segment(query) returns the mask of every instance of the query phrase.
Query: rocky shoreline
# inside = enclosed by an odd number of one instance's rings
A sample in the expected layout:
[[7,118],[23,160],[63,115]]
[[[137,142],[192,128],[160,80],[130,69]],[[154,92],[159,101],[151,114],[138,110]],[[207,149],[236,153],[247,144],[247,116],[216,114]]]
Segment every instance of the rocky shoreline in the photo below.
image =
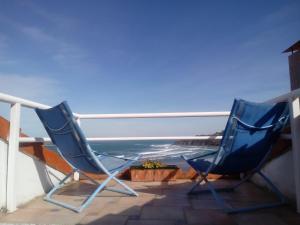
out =
[[[197,146],[219,146],[221,139],[209,139],[205,140],[179,140],[174,143],[176,145],[180,145]],[[221,136],[223,135],[223,131],[219,132],[215,132],[214,134],[204,135],[195,135],[198,136]]]

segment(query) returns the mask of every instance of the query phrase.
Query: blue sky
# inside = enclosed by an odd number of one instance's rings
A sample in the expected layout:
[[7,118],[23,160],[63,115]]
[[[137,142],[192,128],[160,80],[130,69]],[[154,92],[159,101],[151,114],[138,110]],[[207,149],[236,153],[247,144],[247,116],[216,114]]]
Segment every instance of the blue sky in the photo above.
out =
[[[287,55],[281,54],[283,50],[300,38],[300,2],[287,0],[261,1],[146,1],[142,0],[128,1],[0,1],[0,91],[51,105],[67,99],[74,110],[81,113],[108,113],[194,111],[216,111],[229,110],[234,97],[238,97],[256,101],[262,101],[289,91]],[[89,135],[167,135],[207,133],[222,129],[225,119],[180,119],[176,120],[100,121],[84,122],[83,126]],[[38,136],[42,131],[34,114],[26,109],[23,114],[22,125],[27,132]],[[2,103],[0,111],[7,115],[7,106]]]

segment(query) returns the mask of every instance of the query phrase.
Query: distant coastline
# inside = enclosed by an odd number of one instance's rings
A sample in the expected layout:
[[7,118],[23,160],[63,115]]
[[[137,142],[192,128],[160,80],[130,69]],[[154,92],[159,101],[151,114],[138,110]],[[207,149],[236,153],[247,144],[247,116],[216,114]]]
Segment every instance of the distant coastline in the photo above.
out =
[[[221,140],[219,139],[208,139],[206,140],[181,140],[175,141],[174,145],[180,145],[197,146],[219,146]],[[215,132],[214,134],[204,135],[195,135],[198,136],[221,136],[223,135],[223,131],[219,132]]]

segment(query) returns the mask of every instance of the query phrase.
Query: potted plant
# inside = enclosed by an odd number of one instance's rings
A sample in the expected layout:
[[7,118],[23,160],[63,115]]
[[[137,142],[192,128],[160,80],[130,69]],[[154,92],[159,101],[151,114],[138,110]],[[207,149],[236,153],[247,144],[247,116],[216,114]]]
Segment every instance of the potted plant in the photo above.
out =
[[130,169],[131,180],[134,181],[144,181],[142,182],[149,181],[167,181],[174,180],[176,179],[176,175],[179,169],[176,165],[167,165],[158,161],[147,160],[140,165],[136,166],[132,166]]

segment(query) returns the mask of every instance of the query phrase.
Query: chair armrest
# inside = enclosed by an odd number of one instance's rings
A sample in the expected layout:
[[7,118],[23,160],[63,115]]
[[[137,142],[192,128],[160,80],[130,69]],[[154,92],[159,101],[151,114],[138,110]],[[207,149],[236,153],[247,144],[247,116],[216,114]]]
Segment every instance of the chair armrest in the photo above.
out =
[[102,156],[114,158],[119,159],[126,161],[137,161],[140,157],[139,155],[133,158],[123,157],[114,156],[106,153],[99,153],[93,150],[93,152],[97,157]]
[[219,150],[214,150],[216,151],[210,151],[212,152],[202,154],[195,157],[189,158],[188,158],[184,156],[181,156],[186,160],[191,160],[199,158],[204,158],[208,156],[213,156],[219,152]]
[[232,120],[234,119],[245,128],[249,130],[266,130],[274,127],[278,125],[278,124],[283,125],[287,119],[287,117],[281,117],[276,123],[264,126],[262,126],[260,127],[248,124],[237,117],[233,115]]

